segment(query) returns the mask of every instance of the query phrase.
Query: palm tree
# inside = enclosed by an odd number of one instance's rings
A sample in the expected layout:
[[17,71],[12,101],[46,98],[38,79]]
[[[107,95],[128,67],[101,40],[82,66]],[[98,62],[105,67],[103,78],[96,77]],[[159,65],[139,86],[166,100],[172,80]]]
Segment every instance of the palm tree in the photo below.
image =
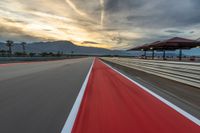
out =
[[7,52],[6,50],[2,50],[1,53],[2,51],[2,56],[5,56]]
[[26,51],[25,47],[27,43],[26,42],[22,42],[20,45],[22,46],[24,56],[26,53],[26,52],[25,49]]
[[10,40],[9,39],[6,43],[6,46],[9,48],[8,53],[9,51],[9,56],[13,55],[12,54],[12,48],[14,45],[13,46],[14,42]]

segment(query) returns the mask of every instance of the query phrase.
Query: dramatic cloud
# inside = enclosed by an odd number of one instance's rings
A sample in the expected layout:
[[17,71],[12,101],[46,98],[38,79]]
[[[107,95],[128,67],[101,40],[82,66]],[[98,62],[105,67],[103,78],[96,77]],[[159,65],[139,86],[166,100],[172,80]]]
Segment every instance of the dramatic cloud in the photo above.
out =
[[177,34],[185,33],[184,32],[176,30],[166,30],[165,32]]
[[100,43],[88,41],[84,41],[84,42],[81,43],[84,44],[98,44]]
[[15,41],[30,41],[28,42],[37,41],[60,40],[68,40],[80,45],[100,47],[115,49],[124,49],[139,45],[153,41],[160,40],[175,36],[187,37],[193,39],[200,38],[200,1],[198,0],[142,0],[55,0],[0,0],[0,41],[4,41],[8,39],[11,39]]

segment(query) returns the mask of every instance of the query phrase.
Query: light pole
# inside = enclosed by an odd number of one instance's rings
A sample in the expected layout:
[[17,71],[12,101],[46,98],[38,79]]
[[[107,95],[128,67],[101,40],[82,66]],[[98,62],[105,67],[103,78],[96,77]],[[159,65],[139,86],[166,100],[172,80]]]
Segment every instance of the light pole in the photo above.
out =
[[23,52],[23,55],[25,55],[26,51],[25,52],[26,48],[25,50],[26,42],[22,42],[21,44]]
[[9,49],[8,53],[9,51],[9,56],[13,55],[12,54],[12,48],[14,45],[13,46],[14,42],[10,40],[9,39],[6,43],[6,45]]
[[153,47],[149,48],[152,50],[152,59],[154,59],[154,48]]

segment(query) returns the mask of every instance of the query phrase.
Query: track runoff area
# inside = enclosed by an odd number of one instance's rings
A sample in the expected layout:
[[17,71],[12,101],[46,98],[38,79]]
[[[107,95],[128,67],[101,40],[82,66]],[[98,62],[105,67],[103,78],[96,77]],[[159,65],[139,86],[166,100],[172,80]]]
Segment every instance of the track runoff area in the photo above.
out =
[[98,59],[95,58],[81,89],[72,109],[62,130],[61,133],[200,133],[200,120],[191,115],[158,95],[139,84]]

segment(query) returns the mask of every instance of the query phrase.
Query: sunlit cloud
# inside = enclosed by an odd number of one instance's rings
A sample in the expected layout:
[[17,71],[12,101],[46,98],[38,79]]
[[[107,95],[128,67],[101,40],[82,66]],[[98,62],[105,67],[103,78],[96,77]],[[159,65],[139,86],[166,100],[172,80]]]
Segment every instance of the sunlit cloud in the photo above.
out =
[[84,12],[78,9],[74,3],[70,0],[64,0],[68,3],[66,4],[70,4],[68,5],[77,13],[81,16],[88,18],[90,17]]
[[43,12],[33,11],[31,12],[29,12],[35,15],[37,15],[41,17],[46,17],[60,20],[66,21],[69,22],[74,20],[61,16],[59,16],[47,13]]
[[[0,41],[6,41],[6,39],[11,39],[14,41],[30,41],[28,42],[37,41],[62,40],[68,40],[78,44],[76,45],[101,47],[113,49],[125,49],[153,41],[165,39],[174,36],[189,37],[187,38],[195,39],[200,37],[200,19],[199,0],[188,1],[188,0],[177,1],[171,0],[166,1],[160,0],[55,0],[0,0]],[[179,5],[178,7],[174,5]]]
[[100,0],[101,10],[101,24],[103,27],[104,19],[105,12],[105,8],[104,3],[105,5],[104,0]]

